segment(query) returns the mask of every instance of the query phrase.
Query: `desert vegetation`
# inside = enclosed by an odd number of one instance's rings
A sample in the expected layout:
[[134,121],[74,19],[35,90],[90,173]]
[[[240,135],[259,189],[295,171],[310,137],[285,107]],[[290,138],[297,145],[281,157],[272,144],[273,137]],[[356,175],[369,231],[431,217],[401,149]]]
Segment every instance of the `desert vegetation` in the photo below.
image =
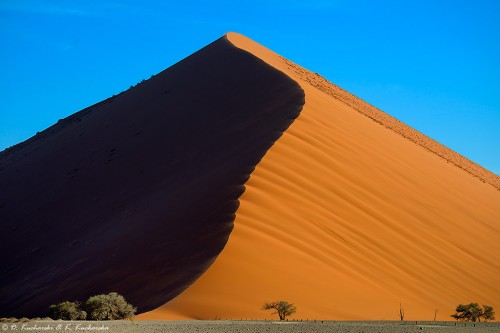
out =
[[81,308],[80,303],[76,302],[65,301],[58,304],[52,305],[49,308],[49,316],[54,319],[71,320],[85,320],[87,317],[87,313]]
[[403,321],[404,319],[405,314],[404,309],[401,303],[400,304],[399,315],[400,321]]
[[87,319],[92,320],[112,320],[125,319],[133,317],[137,309],[127,302],[123,296],[115,292],[111,293],[92,296],[84,303],[66,301],[49,307],[49,314],[52,319],[73,320],[83,320]]
[[281,301],[269,302],[271,303],[266,302],[263,306],[262,310],[269,310],[273,309],[276,311],[271,314],[278,314],[280,320],[284,320],[289,316],[296,312],[296,306],[293,304],[285,301],[279,300]]
[[481,308],[478,303],[471,303],[466,305],[460,304],[456,307],[456,312],[450,316],[457,320],[464,321],[480,322],[482,317],[483,321],[495,320],[495,313],[493,307],[488,305],[485,305]]

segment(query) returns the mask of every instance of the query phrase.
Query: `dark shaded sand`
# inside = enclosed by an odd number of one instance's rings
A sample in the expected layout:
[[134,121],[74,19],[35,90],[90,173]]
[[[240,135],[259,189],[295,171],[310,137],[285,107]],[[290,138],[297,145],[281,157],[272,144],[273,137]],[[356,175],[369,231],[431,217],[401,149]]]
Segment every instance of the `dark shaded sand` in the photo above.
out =
[[142,312],[156,308],[180,293],[205,271],[223,248],[232,229],[239,197],[250,174],[266,152],[299,113],[304,102],[304,92],[292,79],[229,42],[223,37],[161,73],[125,92],[72,115],[28,140],[0,153],[0,316],[43,316],[50,304],[66,300],[84,300],[90,295],[117,291]]
[[[85,327],[87,331],[117,333],[157,333],[161,332],[176,333],[198,333],[202,332],[219,333],[260,333],[264,332],[303,333],[402,333],[422,332],[445,333],[487,333],[500,332],[500,323],[474,323],[436,322],[402,322],[380,321],[307,321],[298,322],[260,321],[232,321],[221,320],[217,321],[142,321],[78,322],[57,321],[49,322],[33,322],[25,323],[25,327],[43,327],[48,325],[55,328],[59,325],[68,332],[82,332]],[[105,330],[96,330],[101,327]],[[10,329],[6,331],[16,332]]]

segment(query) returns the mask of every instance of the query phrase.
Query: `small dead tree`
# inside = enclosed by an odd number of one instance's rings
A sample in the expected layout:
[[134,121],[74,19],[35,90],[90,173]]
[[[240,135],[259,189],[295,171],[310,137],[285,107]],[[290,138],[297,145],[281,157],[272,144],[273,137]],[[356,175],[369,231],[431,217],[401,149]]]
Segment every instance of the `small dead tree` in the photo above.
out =
[[401,303],[400,302],[400,306],[399,313],[400,321],[403,321],[404,320],[405,312],[403,307]]
[[436,321],[437,316],[438,312],[438,309],[435,309],[434,314],[434,319],[432,320]]

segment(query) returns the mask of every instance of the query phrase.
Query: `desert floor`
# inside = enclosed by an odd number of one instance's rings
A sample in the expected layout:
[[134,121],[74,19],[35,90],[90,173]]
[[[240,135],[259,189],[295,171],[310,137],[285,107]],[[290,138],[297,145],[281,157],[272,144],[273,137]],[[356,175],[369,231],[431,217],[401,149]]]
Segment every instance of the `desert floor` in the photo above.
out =
[[140,333],[153,332],[182,332],[191,333],[208,332],[212,333],[245,332],[251,333],[256,332],[309,332],[314,333],[319,332],[380,333],[385,332],[396,333],[400,332],[405,333],[426,331],[427,332],[500,332],[500,323],[474,323],[436,322],[362,321],[305,321],[301,322],[291,321],[284,322],[274,321],[228,321],[224,320],[212,321],[205,321],[190,320],[186,321],[113,321],[109,322],[83,321],[47,321],[7,324],[2,324],[2,331],[13,332],[45,332],[49,331],[80,332],[120,332],[128,333],[136,332]]

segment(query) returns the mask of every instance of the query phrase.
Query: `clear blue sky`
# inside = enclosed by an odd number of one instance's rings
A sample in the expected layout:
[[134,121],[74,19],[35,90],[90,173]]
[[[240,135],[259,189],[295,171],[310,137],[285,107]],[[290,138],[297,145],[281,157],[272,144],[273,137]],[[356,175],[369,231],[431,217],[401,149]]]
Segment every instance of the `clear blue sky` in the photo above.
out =
[[413,127],[500,175],[500,1],[424,0],[419,1],[305,0],[204,1],[0,0],[0,150],[26,139],[60,119],[126,89],[130,86],[168,67],[229,31],[242,33],[297,63],[320,74]]

